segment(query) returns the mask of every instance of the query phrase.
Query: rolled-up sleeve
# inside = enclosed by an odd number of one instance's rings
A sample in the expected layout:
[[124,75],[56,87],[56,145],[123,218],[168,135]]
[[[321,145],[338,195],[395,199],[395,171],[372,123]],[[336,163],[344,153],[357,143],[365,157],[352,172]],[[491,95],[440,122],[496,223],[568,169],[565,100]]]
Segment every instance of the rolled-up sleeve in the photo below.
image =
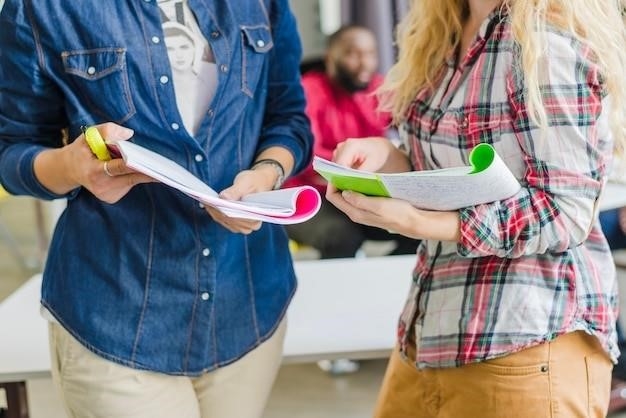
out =
[[548,33],[548,49],[540,60],[539,83],[547,114],[547,128],[542,130],[531,120],[525,83],[519,71],[512,70],[507,84],[509,101],[514,116],[512,131],[521,148],[526,169],[522,182],[524,187],[517,195],[502,201],[465,208],[460,211],[461,225],[461,237],[458,247],[458,253],[466,257],[495,256],[513,258],[549,252],[563,252],[585,241],[594,222],[597,203],[610,162],[612,143],[607,121],[608,105],[598,67],[592,60],[590,51],[572,39],[556,33]]
[[288,0],[279,0],[274,2],[271,14],[271,20],[273,29],[274,47],[271,51],[266,109],[260,140],[257,153],[274,146],[284,147],[293,154],[295,162],[293,174],[302,171],[308,165],[312,158],[313,139],[308,118],[305,113],[305,98],[300,79],[299,67],[302,51],[294,17],[289,8]]
[[63,96],[56,86],[45,74],[41,46],[37,41],[38,34],[27,18],[28,14],[23,2],[6,2],[0,15],[0,182],[10,193],[18,195],[30,195],[43,199],[53,199],[61,196],[50,192],[39,182],[34,173],[34,160],[38,153],[50,147],[58,147],[62,145],[62,130],[67,124],[63,104]]

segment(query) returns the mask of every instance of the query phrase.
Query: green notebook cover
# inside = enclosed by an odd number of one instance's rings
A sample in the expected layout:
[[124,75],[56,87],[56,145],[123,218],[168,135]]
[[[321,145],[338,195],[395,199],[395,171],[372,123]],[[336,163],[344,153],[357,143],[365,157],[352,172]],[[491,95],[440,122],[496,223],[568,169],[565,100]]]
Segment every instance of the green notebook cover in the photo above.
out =
[[390,197],[389,193],[378,177],[368,178],[343,175],[319,170],[319,174],[323,177],[330,183],[340,190],[349,190],[372,196]]
[[[323,167],[317,167],[314,163],[314,169],[330,183],[340,190],[349,190],[372,196],[391,197],[381,178],[376,173],[355,171],[351,172],[339,167],[336,169],[331,166],[326,169]],[[471,167],[470,175],[484,171],[493,163],[495,156],[495,150],[490,144],[482,143],[473,148],[469,156],[469,160]],[[399,173],[394,175],[423,176],[432,175],[434,172],[443,170],[432,170],[419,172]],[[392,176],[393,174],[382,174]]]

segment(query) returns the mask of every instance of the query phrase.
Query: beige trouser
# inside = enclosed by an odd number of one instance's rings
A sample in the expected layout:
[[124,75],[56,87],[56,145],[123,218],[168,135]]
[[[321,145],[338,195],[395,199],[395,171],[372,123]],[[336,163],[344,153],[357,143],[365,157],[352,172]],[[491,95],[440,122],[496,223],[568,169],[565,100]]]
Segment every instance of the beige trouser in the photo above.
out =
[[286,320],[283,321],[273,336],[241,359],[232,364],[195,378],[174,376],[132,369],[104,359],[94,354],[79,343],[59,324],[51,323],[49,328],[53,379],[60,391],[69,418],[257,418],[261,417],[281,362],[283,344],[286,328]]
[[[582,332],[575,332],[558,337],[554,340],[501,358],[455,368],[419,370],[402,359],[397,349],[393,353],[388,366],[374,416],[378,418],[581,418],[605,418],[608,406],[612,365],[596,338]],[[408,355],[415,359],[414,352]]]

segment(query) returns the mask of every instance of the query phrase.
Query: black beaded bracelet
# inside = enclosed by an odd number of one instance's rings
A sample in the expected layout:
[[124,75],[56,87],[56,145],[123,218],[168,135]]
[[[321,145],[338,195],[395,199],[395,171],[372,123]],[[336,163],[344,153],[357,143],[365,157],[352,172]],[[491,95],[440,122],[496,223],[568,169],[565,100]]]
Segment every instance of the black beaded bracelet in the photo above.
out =
[[257,167],[261,165],[268,165],[272,166],[275,170],[277,174],[277,179],[273,186],[273,190],[279,189],[282,185],[285,179],[285,170],[282,164],[278,161],[270,158],[261,159],[254,162],[251,169],[255,169]]

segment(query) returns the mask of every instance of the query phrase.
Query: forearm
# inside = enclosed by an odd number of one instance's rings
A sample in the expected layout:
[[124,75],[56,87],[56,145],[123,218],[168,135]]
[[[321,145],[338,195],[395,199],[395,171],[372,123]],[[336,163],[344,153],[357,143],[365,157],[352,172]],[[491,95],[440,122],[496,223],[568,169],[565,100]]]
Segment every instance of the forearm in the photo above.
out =
[[295,163],[294,155],[287,149],[279,146],[275,146],[266,149],[257,155],[252,165],[255,171],[262,172],[267,181],[267,184],[273,187],[275,186],[280,174],[275,168],[267,164],[262,164],[254,165],[258,162],[264,160],[274,160],[282,167],[283,175],[282,182],[292,173]]
[[42,186],[43,186],[53,193],[61,195],[66,194],[80,186],[77,182],[71,179],[68,168],[68,159],[63,147],[58,149],[47,149],[38,154],[34,161],[33,167],[35,176]]
[[461,209],[461,237],[459,243],[459,253],[467,257],[496,256],[510,258],[516,258],[534,254],[542,254],[548,252],[562,252],[579,245],[585,241],[594,221],[595,198],[589,197],[585,198],[582,190],[572,189],[567,196],[554,196],[542,190],[530,188],[524,188],[515,196],[507,200]]
[[305,114],[306,101],[300,80],[299,67],[302,51],[298,35],[294,16],[290,11],[287,0],[276,0],[275,11],[271,24],[273,28],[274,40],[274,46],[269,52],[269,64],[266,102],[264,120],[257,148],[257,155],[256,160],[263,158],[274,158],[284,164],[285,176],[294,171],[301,171],[307,167],[312,157],[313,151],[313,140],[309,120]]
[[460,227],[460,217],[458,211],[428,211],[416,209],[411,215],[411,219],[403,224],[408,227],[406,231],[397,231],[406,236],[418,239],[429,240],[458,242],[461,238]]
[[285,177],[289,176],[289,175],[293,170],[295,161],[293,155],[290,151],[282,147],[276,146],[267,149],[258,154],[254,161],[259,161],[265,159],[271,159],[275,160],[280,163],[285,171]]

